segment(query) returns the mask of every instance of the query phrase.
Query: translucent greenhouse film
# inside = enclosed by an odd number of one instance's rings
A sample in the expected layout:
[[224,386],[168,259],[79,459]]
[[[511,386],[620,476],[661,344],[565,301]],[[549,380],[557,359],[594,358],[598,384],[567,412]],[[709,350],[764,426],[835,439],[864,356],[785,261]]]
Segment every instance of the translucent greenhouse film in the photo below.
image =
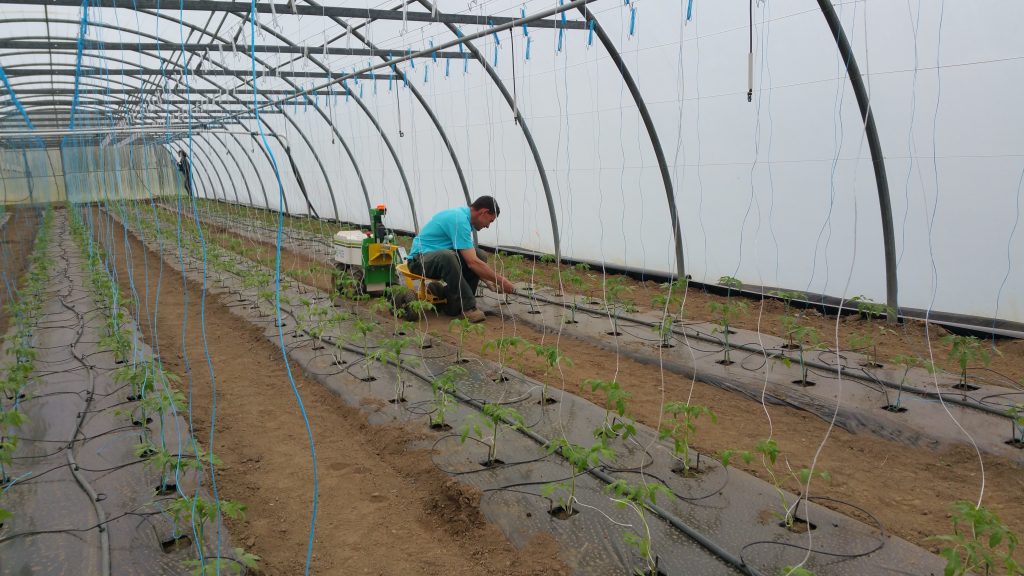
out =
[[0,574],[610,574],[665,575],[1024,574],[1020,493],[1024,443],[1024,213],[1024,115],[1015,90],[1024,78],[1023,3],[1016,0],[518,0],[330,0],[0,0],[0,334]]

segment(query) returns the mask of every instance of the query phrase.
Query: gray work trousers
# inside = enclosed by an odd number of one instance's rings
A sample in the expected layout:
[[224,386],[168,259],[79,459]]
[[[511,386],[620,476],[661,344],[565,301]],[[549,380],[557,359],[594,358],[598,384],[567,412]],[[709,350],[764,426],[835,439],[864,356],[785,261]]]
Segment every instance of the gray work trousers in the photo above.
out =
[[[450,316],[459,316],[465,311],[476,308],[475,293],[480,279],[467,265],[457,250],[439,250],[420,254],[407,263],[411,272],[430,278],[443,280],[446,284],[446,298],[447,302],[443,307],[443,311]],[[476,251],[479,258],[486,262],[486,254],[477,247]]]

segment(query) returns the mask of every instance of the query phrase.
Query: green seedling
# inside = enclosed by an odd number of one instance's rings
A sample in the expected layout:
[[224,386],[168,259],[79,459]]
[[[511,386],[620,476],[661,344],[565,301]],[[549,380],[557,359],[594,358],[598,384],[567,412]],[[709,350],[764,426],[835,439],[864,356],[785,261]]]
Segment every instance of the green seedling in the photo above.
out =
[[390,364],[396,367],[395,397],[392,402],[396,404],[407,401],[404,396],[405,388],[405,382],[403,378],[403,374],[406,364],[414,360],[410,358],[406,359],[402,352],[405,347],[412,343],[412,339],[408,337],[399,337],[397,336],[379,341],[379,349],[370,356],[371,359],[382,364]]
[[[796,471],[791,470],[787,461],[786,465],[790,475],[800,486],[798,497],[791,506],[787,501],[787,495],[782,487],[784,478],[777,474],[775,468],[780,452],[778,444],[774,439],[769,438],[760,441],[756,444],[751,454],[747,452],[739,453],[748,464],[754,455],[760,456],[762,465],[767,473],[779,499],[780,508],[782,512],[774,514],[781,520],[781,524],[793,532],[798,519],[797,512],[800,502],[806,500],[810,482],[815,476],[827,481],[832,478],[827,471],[813,471],[808,468],[802,468]],[[727,464],[728,460],[723,452],[723,464]],[[727,450],[729,458],[736,452]]]
[[459,317],[450,321],[449,326],[449,331],[458,330],[458,345],[456,351],[456,355],[455,362],[460,363],[463,361],[463,353],[466,336],[471,332],[480,335],[484,334],[485,328],[483,324],[474,324],[467,319]]
[[797,342],[798,350],[798,355],[801,373],[801,377],[799,381],[793,382],[805,387],[812,384],[808,379],[808,369],[805,360],[805,352],[808,350],[814,350],[822,348],[822,342],[818,330],[810,326],[799,326],[793,331],[792,338]]
[[719,331],[723,334],[724,340],[724,359],[718,363],[725,365],[733,364],[730,358],[730,344],[729,337],[731,333],[730,327],[732,323],[748,310],[748,304],[744,301],[730,299],[723,303],[717,302],[711,302],[707,305],[710,311],[717,316],[716,323],[720,327],[715,330]]
[[862,318],[869,320],[888,315],[894,315],[894,311],[884,304],[876,303],[871,299],[863,295],[858,295],[850,299],[860,314]]
[[638,576],[655,576],[658,572],[658,559],[652,550],[650,529],[647,520],[646,512],[650,510],[651,504],[656,504],[657,494],[662,493],[668,496],[673,496],[672,492],[663,485],[656,483],[646,483],[632,484],[620,479],[607,486],[605,490],[612,494],[611,499],[621,508],[629,508],[638,515],[640,523],[640,531],[628,531],[623,534],[624,541],[629,545],[635,548],[642,558],[643,565],[633,569],[634,574]]
[[697,431],[697,421],[702,416],[707,416],[713,423],[717,423],[717,416],[709,407],[679,402],[670,402],[665,405],[664,411],[665,417],[658,435],[661,440],[671,439],[673,443],[673,452],[675,456],[681,463],[681,468],[673,470],[685,476],[700,474],[700,453],[697,451],[697,458],[692,470],[690,457],[691,441]]
[[427,318],[426,317],[427,312],[432,312],[436,310],[434,304],[425,300],[414,299],[406,304],[405,307],[408,320],[417,321]]
[[850,335],[849,344],[852,349],[857,351],[864,350],[867,357],[867,361],[861,365],[868,367],[879,368],[884,366],[877,361],[877,345],[876,338],[870,334],[864,334],[855,332]]
[[722,465],[727,468],[731,463],[733,458],[737,456],[741,458],[745,464],[749,464],[753,461],[754,453],[749,450],[745,450],[725,449],[719,454]]
[[724,286],[728,288],[737,290],[742,289],[743,285],[742,281],[734,277],[730,276],[720,276],[718,283],[719,285]]
[[1011,420],[1011,428],[1012,434],[1009,444],[1024,448],[1024,404],[1016,404],[1008,408],[1007,413]]
[[[581,387],[589,386],[592,393],[599,393],[604,395],[604,418],[601,426],[595,429],[593,433],[594,437],[606,447],[611,439],[622,437],[623,441],[635,435],[636,431],[634,424],[625,419],[625,415],[628,401],[631,397],[631,393],[621,388],[620,384],[616,380],[608,381],[597,379],[587,379]],[[612,414],[618,415],[616,419]]]
[[562,280],[573,287],[573,294],[572,301],[569,308],[570,315],[565,323],[576,323],[575,315],[578,308],[578,293],[585,283],[584,275],[591,267],[585,263],[577,263],[576,265],[566,268],[562,273]]
[[369,334],[375,330],[377,326],[376,322],[365,320],[361,318],[357,318],[353,324],[353,328],[359,335],[363,352],[364,360],[364,364],[366,368],[366,376],[364,380],[368,382],[374,379],[370,371],[370,359],[371,354],[369,351]]
[[557,347],[539,344],[529,345],[537,356],[543,359],[547,365],[547,369],[541,378],[542,384],[542,397],[540,403],[543,406],[556,401],[553,399],[549,399],[547,395],[548,384],[547,383],[547,377],[557,368],[560,372],[561,366],[572,367],[573,363],[570,359],[562,354]]
[[510,281],[514,281],[522,279],[525,275],[523,266],[525,262],[525,256],[518,254],[508,254],[498,259],[503,268],[504,274]]
[[455,382],[469,374],[467,370],[457,365],[452,365],[447,367],[443,373],[431,381],[435,410],[430,417],[430,428],[447,428],[446,417],[447,413],[455,403]]
[[201,560],[188,560],[186,564],[194,575],[203,576],[220,573],[222,571],[240,575],[243,566],[255,568],[258,557],[236,549],[236,553],[241,557],[237,560],[216,557],[208,557],[203,553],[205,528],[207,523],[216,520],[218,508],[222,514],[234,519],[244,519],[247,506],[235,501],[220,500],[218,505],[200,496],[193,497],[183,496],[169,503],[167,510],[177,527],[191,526],[196,536],[195,544],[200,553]]
[[[518,411],[511,407],[498,404],[488,403],[483,406],[482,413],[472,415],[460,431],[460,441],[464,443],[471,432],[488,446],[488,455],[486,460],[480,464],[487,467],[505,463],[497,458],[497,443],[501,427],[503,423],[515,430],[526,429],[523,417]],[[490,440],[486,439],[485,435],[489,429]]]
[[547,253],[540,256],[540,262],[550,264],[556,263],[556,256],[553,254]]
[[570,464],[572,471],[569,482],[557,482],[545,484],[542,490],[542,495],[549,498],[557,492],[561,492],[565,494],[556,498],[560,507],[550,510],[552,514],[561,519],[565,519],[575,514],[573,506],[575,502],[576,478],[601,462],[601,458],[614,459],[616,453],[600,442],[588,447],[570,443],[563,437],[548,442],[545,447],[549,454],[559,452]]
[[482,348],[483,353],[492,350],[497,350],[499,363],[498,373],[495,379],[498,382],[503,382],[508,379],[504,374],[506,364],[509,357],[518,358],[521,353],[520,347],[526,344],[525,340],[517,336],[504,336],[485,342]]
[[793,301],[806,299],[806,294],[801,292],[780,290],[768,291],[768,295],[782,300],[785,306],[784,311],[788,313]]
[[625,310],[630,303],[624,302],[623,297],[624,293],[632,290],[632,287],[626,285],[625,279],[620,276],[614,276],[606,279],[603,283],[605,298],[608,305],[606,308],[610,313],[612,321],[612,330],[609,335],[619,336],[618,321],[620,313]]
[[973,362],[981,362],[984,366],[988,366],[991,360],[991,356],[983,346],[981,341],[976,336],[963,336],[950,334],[942,338],[942,342],[951,346],[947,360],[956,361],[960,370],[960,376],[959,381],[955,388],[966,391],[977,389],[968,383],[968,365]]
[[891,362],[904,367],[904,369],[899,384],[897,398],[895,403],[888,405],[886,409],[893,412],[904,412],[906,409],[902,407],[901,401],[903,389],[906,383],[910,370],[914,368],[924,368],[930,374],[934,374],[936,370],[934,364],[927,360],[918,357],[906,355],[897,355],[891,359]]
[[1024,573],[1024,567],[1014,559],[1014,553],[1019,541],[1017,534],[1004,524],[995,512],[969,501],[958,501],[952,506],[953,533],[929,538],[944,543],[939,553],[946,561],[944,572],[945,576],[965,576],[969,574],[1004,574],[1015,576]]
[[664,309],[668,315],[672,315],[674,306],[679,306],[678,319],[682,319],[682,313],[683,297],[687,290],[689,279],[685,278],[671,282],[662,284],[662,292],[652,297],[652,306]]
[[670,348],[674,345],[671,343],[673,335],[673,318],[666,314],[656,326],[656,332],[659,338],[659,342],[658,346],[661,348]]

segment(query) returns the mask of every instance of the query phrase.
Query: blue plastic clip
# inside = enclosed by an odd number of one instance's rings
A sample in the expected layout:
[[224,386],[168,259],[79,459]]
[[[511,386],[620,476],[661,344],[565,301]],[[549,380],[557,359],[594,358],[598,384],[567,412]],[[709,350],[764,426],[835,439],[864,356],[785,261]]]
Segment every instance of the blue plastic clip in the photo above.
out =
[[694,0],[688,0],[687,10],[686,15],[686,20],[688,21],[692,21],[693,1]]
[[493,67],[497,69],[498,63],[499,48],[496,44],[494,50]]
[[532,42],[532,37],[527,37],[527,41],[525,53],[525,60],[529,61],[530,57],[530,53]]
[[[409,61],[412,68],[413,69],[415,69],[415,62],[416,58],[411,58]],[[407,55],[412,53],[412,51],[410,49],[408,52],[407,50]]]
[[587,45],[592,47],[593,43],[594,29],[595,24],[595,20],[591,19],[588,23],[588,34]]
[[[500,39],[497,32],[495,31],[493,32],[492,32],[496,45],[500,46]],[[489,26],[494,27],[494,25],[493,21],[489,19],[488,22]]]
[[631,8],[630,20],[629,31],[629,36],[633,36],[635,32],[636,12],[636,8],[635,6]]
[[[460,29],[456,27],[456,30],[455,30],[457,38],[462,38],[462,34]],[[462,43],[461,42],[458,44],[459,48],[460,54],[464,53],[464,48]]]
[[[432,60],[435,64],[437,60],[437,53],[436,51],[432,51]],[[429,42],[430,49],[434,47],[434,43],[431,39]]]
[[429,69],[428,67],[424,67],[424,76],[423,81],[425,85],[428,81],[428,75]]
[[[522,25],[523,30],[523,34],[524,38],[529,36],[528,30],[528,26],[526,22],[525,21]],[[526,18],[525,9],[525,7],[521,7],[521,18],[524,19]]]
[[446,59],[445,62],[445,77],[449,77],[450,75],[450,65],[451,59]]

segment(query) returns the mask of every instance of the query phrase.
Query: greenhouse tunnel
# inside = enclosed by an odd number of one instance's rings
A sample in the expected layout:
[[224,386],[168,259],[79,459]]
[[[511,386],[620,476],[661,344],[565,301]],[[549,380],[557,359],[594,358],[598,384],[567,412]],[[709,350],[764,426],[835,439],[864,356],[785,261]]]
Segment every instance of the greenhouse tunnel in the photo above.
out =
[[550,0],[365,0],[0,0],[0,333],[0,573],[171,574],[820,574],[1024,574],[1020,480],[1024,454],[1024,144],[1017,86],[1024,80],[1023,3],[1013,0]]

